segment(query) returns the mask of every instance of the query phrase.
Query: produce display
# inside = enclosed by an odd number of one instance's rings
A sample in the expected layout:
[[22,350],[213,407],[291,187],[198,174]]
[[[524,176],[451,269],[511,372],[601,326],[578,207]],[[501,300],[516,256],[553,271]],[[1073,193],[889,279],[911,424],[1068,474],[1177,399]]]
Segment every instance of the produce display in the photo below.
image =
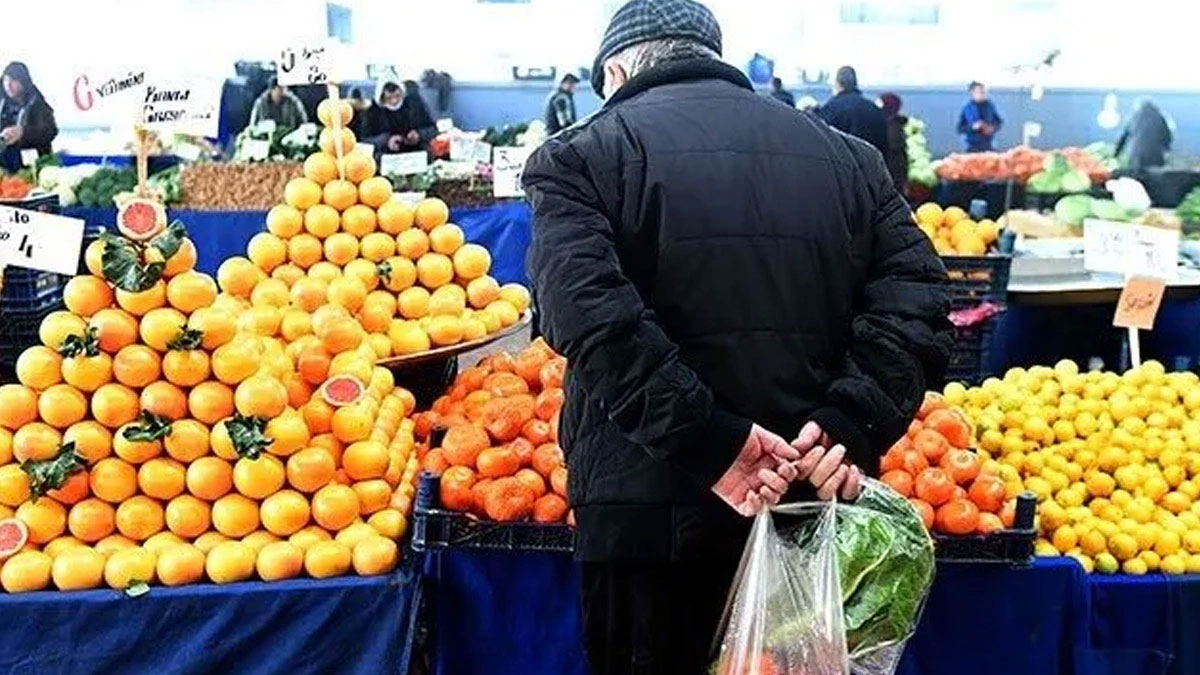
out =
[[[1112,164],[1086,149],[1068,147],[1050,151],[1045,151],[1024,146],[1018,146],[1003,152],[953,153],[935,163],[936,171],[939,178],[950,181],[996,181],[1012,179],[1019,183],[1025,184],[1036,174],[1047,171],[1047,158],[1054,154],[1067,162],[1071,170],[1078,170],[1087,175],[1091,183],[1101,183],[1111,176]],[[1057,170],[1062,168],[1058,159],[1053,159],[1050,166]],[[1050,178],[1039,178],[1039,184],[1049,184]],[[1054,175],[1060,180],[1064,172],[1059,172]]]
[[1065,154],[1058,152],[1051,152],[1045,157],[1042,170],[1030,176],[1026,183],[1026,189],[1031,192],[1044,193],[1077,193],[1086,192],[1092,187],[1092,179],[1087,170],[1076,168],[1073,162],[1069,161]]
[[184,165],[180,175],[180,204],[181,208],[237,210],[264,210],[277,203],[289,180],[301,175],[301,164],[297,162],[222,163],[212,162],[194,162]]
[[937,185],[937,175],[934,170],[932,159],[925,132],[926,126],[924,121],[914,117],[909,117],[904,129],[908,163],[908,172],[907,177],[909,182],[931,187]]
[[440,477],[440,500],[442,507],[501,522],[530,520],[545,524],[565,522],[568,516],[567,473],[561,448],[557,444],[558,417],[562,406],[565,359],[555,354],[540,338],[516,356],[502,352],[486,357],[476,366],[459,373],[448,393],[435,401],[431,410],[417,414],[414,419],[424,470]]
[[986,534],[1014,526],[1016,492],[1010,493],[995,461],[984,462],[971,448],[974,444],[973,428],[960,411],[949,408],[941,395],[928,394],[907,434],[889,449],[880,462],[881,481],[912,502],[927,528],[934,532],[949,535]]
[[944,390],[945,404],[960,408],[974,425],[981,472],[1001,478],[1008,496],[1027,490],[1037,495],[1039,539],[1035,548],[1039,555],[1069,555],[1090,572],[1141,574],[1153,571],[1175,574],[1200,572],[1200,409],[1200,376],[1190,372],[1167,373],[1159,362],[1150,361],[1123,374],[1095,371],[1082,374],[1072,361],[1061,361],[1053,367],[1012,368],[1001,378],[990,378],[977,388],[951,382]]
[[[80,170],[84,175],[74,184],[74,194],[78,204],[87,207],[113,207],[117,195],[132,191],[137,182],[136,172],[131,168],[99,167],[90,171]],[[69,172],[71,169],[62,169]]]
[[20,200],[26,198],[30,193],[34,187],[30,182],[19,176],[4,176],[0,175],[0,200]]
[[944,209],[938,204],[930,202],[919,205],[914,213],[917,226],[930,238],[939,255],[983,256],[997,243],[1001,228],[997,223],[989,219],[984,219],[977,222],[970,219],[964,210],[956,206],[951,206]]
[[1185,224],[1194,225],[1200,225],[1200,187],[1196,187],[1189,191],[1181,202],[1176,208],[1176,212]]

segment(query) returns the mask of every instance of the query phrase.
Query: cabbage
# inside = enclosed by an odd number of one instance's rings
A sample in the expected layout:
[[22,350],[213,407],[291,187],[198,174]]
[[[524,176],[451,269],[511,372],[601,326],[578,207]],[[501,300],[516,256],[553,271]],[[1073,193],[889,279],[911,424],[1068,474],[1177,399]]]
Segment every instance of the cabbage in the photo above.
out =
[[1034,174],[1029,178],[1026,184],[1026,188],[1029,192],[1051,194],[1062,192],[1062,187],[1061,182],[1058,176],[1048,171],[1042,171]]
[[1056,152],[1048,154],[1043,162],[1043,168],[1046,172],[1057,175],[1061,175],[1071,171],[1072,168],[1067,158],[1061,154]]
[[1092,199],[1090,203],[1090,208],[1091,212],[1095,217],[1106,220],[1119,221],[1126,221],[1130,217],[1125,209],[1112,199]]
[[1069,195],[1059,199],[1054,208],[1056,220],[1060,223],[1066,225],[1081,225],[1084,219],[1091,216],[1091,198],[1085,195]]
[[1081,170],[1074,170],[1068,172],[1062,176],[1060,180],[1062,192],[1068,193],[1087,192],[1091,187],[1091,180],[1087,173]]

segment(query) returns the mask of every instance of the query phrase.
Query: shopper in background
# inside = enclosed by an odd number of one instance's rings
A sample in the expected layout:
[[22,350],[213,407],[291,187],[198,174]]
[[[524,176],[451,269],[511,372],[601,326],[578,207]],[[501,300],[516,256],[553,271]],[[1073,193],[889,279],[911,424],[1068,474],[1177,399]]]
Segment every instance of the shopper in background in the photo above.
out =
[[836,71],[834,86],[835,95],[824,105],[817,109],[817,114],[831,126],[868,142],[882,153],[887,153],[887,136],[886,125],[883,113],[878,106],[864,97],[858,87],[856,71],[852,66],[843,66]]
[[795,100],[793,95],[783,87],[781,79],[777,77],[772,77],[771,84],[770,96],[791,107],[795,107]]
[[557,89],[547,98],[544,116],[547,134],[553,134],[574,124],[577,118],[575,105],[573,97],[579,78],[572,73],[568,73],[561,78]]
[[272,77],[267,88],[256,100],[251,111],[249,126],[253,127],[263,120],[273,120],[278,128],[288,132],[307,122],[307,116],[302,102],[284,86],[278,83],[277,78]]
[[404,82],[403,90],[396,82],[387,82],[380,90],[377,102],[367,111],[360,140],[373,144],[378,151],[391,153],[421,150],[436,134],[436,123],[420,94],[419,85],[414,81],[409,80]]
[[902,100],[898,95],[888,92],[880,96],[881,106],[885,119],[887,135],[887,143],[884,158],[889,173],[898,192],[902,195],[906,194],[907,188],[908,159],[905,127],[908,121],[906,116],[899,114],[902,104]]
[[571,467],[569,492],[578,526],[576,555],[581,559],[585,634],[593,675],[708,672],[709,651],[751,522],[747,517],[779,499],[792,483],[808,497],[854,499],[862,473],[875,471],[880,456],[906,429],[927,388],[939,382],[950,347],[943,266],[894,187],[879,153],[865,142],[833,131],[818,119],[757,95],[741,71],[720,61],[721,32],[710,10],[692,0],[634,0],[617,11],[603,38],[593,71],[593,88],[607,99],[600,111],[546,141],[529,159],[522,180],[535,212],[528,260],[542,332],[571,363],[559,434]]
[[970,98],[961,111],[957,128],[964,138],[966,152],[983,152],[992,150],[995,133],[1001,128],[1002,120],[995,106],[988,97],[985,84],[974,80],[968,87]]
[[366,114],[371,106],[371,102],[363,96],[362,89],[355,87],[350,90],[348,101],[353,111],[352,119],[350,125],[352,130],[356,135],[361,136],[362,128]]
[[9,171],[18,171],[22,166],[21,149],[36,149],[39,154],[50,154],[52,142],[58,132],[53,109],[46,101],[33,81],[24,63],[13,61],[6,66],[0,79],[0,166]]
[[1116,153],[1119,158],[1124,153],[1125,168],[1133,172],[1164,165],[1166,152],[1170,149],[1172,138],[1171,128],[1159,109],[1149,99],[1141,99],[1116,145]]

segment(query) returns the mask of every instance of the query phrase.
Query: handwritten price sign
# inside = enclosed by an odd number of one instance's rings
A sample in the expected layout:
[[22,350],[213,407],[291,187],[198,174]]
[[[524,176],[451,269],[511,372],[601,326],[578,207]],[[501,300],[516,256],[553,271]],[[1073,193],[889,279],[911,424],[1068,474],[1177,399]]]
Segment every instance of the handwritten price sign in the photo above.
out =
[[1084,222],[1084,268],[1090,271],[1134,275],[1146,275],[1166,279],[1175,278],[1178,259],[1179,231],[1140,225],[1089,219]]
[[77,272],[84,227],[84,220],[8,207],[0,207],[0,264],[72,275]]
[[330,81],[330,64],[326,47],[304,45],[297,47],[289,47],[281,50],[279,58],[276,63],[277,67],[277,78],[280,85],[288,85],[325,84]]
[[1135,276],[1128,279],[1118,301],[1113,321],[1113,325],[1118,327],[1151,330],[1162,301],[1165,290],[1165,282],[1159,278],[1140,276]]

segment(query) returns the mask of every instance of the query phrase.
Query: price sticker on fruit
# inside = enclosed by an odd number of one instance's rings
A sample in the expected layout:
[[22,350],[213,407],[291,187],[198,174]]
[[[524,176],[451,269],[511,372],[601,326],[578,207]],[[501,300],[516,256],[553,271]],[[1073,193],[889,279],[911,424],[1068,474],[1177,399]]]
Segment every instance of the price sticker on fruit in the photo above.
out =
[[0,264],[70,275],[77,273],[84,229],[84,220],[10,207],[0,206]]

